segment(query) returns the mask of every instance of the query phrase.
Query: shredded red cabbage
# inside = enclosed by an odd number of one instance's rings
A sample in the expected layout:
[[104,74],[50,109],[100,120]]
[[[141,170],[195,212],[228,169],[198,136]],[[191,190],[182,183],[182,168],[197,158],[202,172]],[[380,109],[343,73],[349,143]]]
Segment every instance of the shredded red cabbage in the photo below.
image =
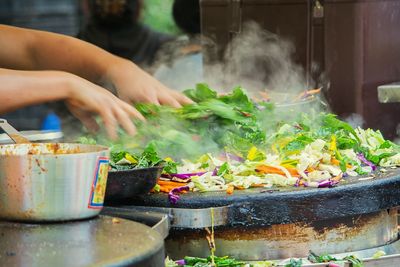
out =
[[186,263],[184,259],[180,259],[182,260],[176,260],[175,263],[179,266],[184,266]]
[[373,172],[374,171],[375,171],[377,167],[372,162],[368,161],[362,153],[358,153],[357,155],[358,159],[359,159],[366,165],[371,167]]
[[304,182],[304,187],[308,187],[323,188],[329,188],[334,186],[339,183],[339,182],[329,179],[327,179],[322,181],[316,182]]
[[218,167],[215,167],[213,171],[212,176],[217,176],[220,166],[216,166]]
[[338,182],[330,180],[331,179],[329,179],[319,182],[318,183],[318,188],[323,188],[332,187],[338,183]]
[[177,194],[183,191],[188,191],[190,189],[189,186],[183,186],[172,189],[168,194],[168,198],[171,204],[176,204],[180,198],[181,197]]
[[244,162],[245,160],[241,157],[231,153],[226,153],[226,157],[229,159],[230,159],[240,162]]

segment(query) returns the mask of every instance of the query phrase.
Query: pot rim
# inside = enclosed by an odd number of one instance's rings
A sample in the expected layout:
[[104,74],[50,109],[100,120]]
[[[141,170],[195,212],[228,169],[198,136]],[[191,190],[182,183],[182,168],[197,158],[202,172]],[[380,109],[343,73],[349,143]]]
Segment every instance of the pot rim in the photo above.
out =
[[31,145],[36,146],[43,146],[50,145],[59,144],[75,146],[81,146],[88,147],[90,151],[90,149],[96,149],[95,151],[91,151],[72,153],[50,153],[28,154],[5,154],[0,152],[0,158],[5,156],[8,157],[17,157],[15,158],[24,157],[55,157],[53,156],[62,157],[70,157],[80,155],[89,155],[98,154],[102,152],[109,152],[110,148],[106,146],[94,144],[67,143],[59,142],[58,142],[56,143],[34,143],[28,144],[30,143],[18,144],[0,144],[0,149],[4,148],[5,147],[9,147],[11,150],[14,147]]
[[136,168],[125,170],[119,170],[111,169],[110,168],[109,173],[116,173],[120,174],[125,173],[130,173],[140,171],[152,170],[157,169],[157,170],[162,169],[166,166],[160,165],[158,166],[146,167]]

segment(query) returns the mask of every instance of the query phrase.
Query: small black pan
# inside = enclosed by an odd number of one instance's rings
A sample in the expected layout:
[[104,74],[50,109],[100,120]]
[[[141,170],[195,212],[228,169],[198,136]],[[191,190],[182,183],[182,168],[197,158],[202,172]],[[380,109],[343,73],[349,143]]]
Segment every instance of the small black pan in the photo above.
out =
[[114,170],[109,171],[106,190],[105,195],[105,204],[125,204],[130,199],[134,198],[135,196],[147,193],[156,185],[157,180],[160,176],[163,168],[162,166],[158,166],[154,167],[133,169],[132,170],[112,171]]

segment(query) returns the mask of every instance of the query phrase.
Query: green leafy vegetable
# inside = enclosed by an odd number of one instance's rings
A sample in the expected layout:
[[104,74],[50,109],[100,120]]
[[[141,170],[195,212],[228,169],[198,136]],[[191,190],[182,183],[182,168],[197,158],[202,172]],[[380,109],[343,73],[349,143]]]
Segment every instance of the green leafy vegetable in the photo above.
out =
[[[218,257],[214,256],[215,267],[239,267],[243,266],[246,262],[238,261],[236,260],[227,256],[223,257]],[[188,266],[201,267],[212,267],[211,262],[212,262],[211,257],[206,258],[190,257],[186,257],[184,258],[185,264],[184,266],[190,267]]]
[[198,102],[204,101],[209,99],[213,99],[217,97],[217,93],[211,89],[210,89],[208,85],[203,83],[201,83],[196,85],[196,89],[189,89],[184,91],[184,94],[193,100],[193,101]]
[[302,259],[297,259],[299,260],[294,259],[290,259],[290,262],[284,266],[287,267],[301,267],[302,265]]
[[309,253],[308,260],[313,263],[323,263],[332,261],[336,261],[338,260],[334,257],[328,254],[326,254],[318,255],[311,251]]
[[357,267],[362,267],[364,266],[361,260],[356,257],[357,256],[351,255],[347,256],[341,259],[338,259],[328,254],[317,255],[317,254],[311,251],[307,259],[313,263],[325,263],[330,262],[345,261],[349,261],[352,265],[350,266]]
[[166,173],[177,173],[177,168],[178,164],[174,161],[169,159],[168,160],[164,160],[164,165],[163,172]]
[[228,173],[229,173],[229,164],[226,162],[222,164],[218,170],[217,175],[222,176]]
[[[164,173],[177,173],[177,163],[173,161],[167,161],[162,159],[172,156],[176,159],[183,159],[194,162],[202,155],[210,153],[214,156],[226,152],[232,154],[249,161],[263,161],[272,155],[277,158],[275,164],[296,169],[298,165],[307,164],[307,156],[301,154],[315,142],[322,142],[324,147],[317,152],[324,155],[324,164],[343,173],[347,171],[364,175],[369,169],[358,158],[346,155],[345,150],[352,150],[357,155],[361,154],[370,162],[376,165],[395,166],[400,165],[400,158],[395,156],[400,152],[400,147],[392,142],[385,140],[380,132],[371,130],[353,129],[349,124],[338,119],[336,115],[325,113],[309,112],[305,113],[292,111],[291,107],[279,107],[271,103],[254,101],[242,87],[236,87],[229,94],[219,95],[206,84],[197,84],[195,88],[184,91],[195,103],[176,109],[165,106],[157,106],[153,104],[137,104],[136,108],[148,119],[146,123],[137,122],[138,134],[134,137],[124,135],[113,147],[111,154],[111,166],[117,170],[164,165]],[[217,174],[227,181],[233,181],[232,171],[221,162]],[[213,165],[209,162],[201,162],[201,168],[207,169]],[[99,141],[83,137],[82,142],[87,143]],[[242,175],[258,175],[252,171],[240,173]],[[319,162],[314,162],[312,167],[317,167]],[[313,155],[318,159],[319,155]]]
[[221,96],[219,99],[225,103],[229,105],[231,105],[235,107],[239,110],[245,112],[254,112],[254,104],[249,98],[242,88],[241,87],[237,87],[233,89],[232,93],[228,94],[229,95]]
[[381,257],[386,255],[386,253],[384,251],[380,250],[377,251],[377,253],[376,251],[372,257],[373,259],[377,259]]
[[348,256],[347,256],[342,259],[345,260],[349,261],[352,265],[352,267],[363,267],[364,265],[361,260],[356,257],[357,256],[352,255]]
[[[137,168],[144,168],[157,166],[162,164],[165,162],[158,156],[155,145],[153,143],[149,143],[147,147],[144,150],[141,155],[136,155],[125,150],[120,146],[116,146],[112,147],[110,155],[110,164],[113,169],[118,170],[127,170]],[[172,161],[167,162],[168,170],[176,170],[176,163]]]

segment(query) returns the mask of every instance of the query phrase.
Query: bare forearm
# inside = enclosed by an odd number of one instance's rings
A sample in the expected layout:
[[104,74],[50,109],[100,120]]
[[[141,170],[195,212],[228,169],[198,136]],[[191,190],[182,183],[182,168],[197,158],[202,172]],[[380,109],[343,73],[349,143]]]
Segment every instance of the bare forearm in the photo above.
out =
[[47,32],[24,29],[0,25],[0,31],[1,35],[0,42],[0,67],[12,69],[35,70],[58,70],[72,73],[94,82],[102,80],[107,80],[110,70],[128,63],[126,61],[107,52],[102,49],[88,43],[71,37]]
[[118,123],[130,134],[135,134],[135,127],[131,120],[131,116],[144,120],[143,116],[135,109],[130,105],[119,99],[108,91],[80,77],[67,72],[55,71],[19,71],[0,68],[0,113],[8,112],[23,106],[47,102],[57,100],[64,100],[71,113],[79,119],[90,129],[97,129],[98,125],[92,115],[97,114],[102,118],[108,133],[111,138],[116,138],[117,134],[116,132]]
[[0,69],[0,114],[14,110],[24,106],[48,102],[52,101],[65,99],[69,97],[72,79],[73,75],[61,72],[53,71],[19,71],[3,69]]
[[0,25],[0,68],[24,70],[54,70],[68,72],[80,77],[93,83],[99,83],[115,88],[118,96],[128,103],[145,102],[157,104],[164,104],[178,107],[182,104],[192,103],[189,99],[182,95],[167,88],[138,67],[132,62],[113,55],[95,46],[71,37],[47,32],[30,30],[7,26]]

